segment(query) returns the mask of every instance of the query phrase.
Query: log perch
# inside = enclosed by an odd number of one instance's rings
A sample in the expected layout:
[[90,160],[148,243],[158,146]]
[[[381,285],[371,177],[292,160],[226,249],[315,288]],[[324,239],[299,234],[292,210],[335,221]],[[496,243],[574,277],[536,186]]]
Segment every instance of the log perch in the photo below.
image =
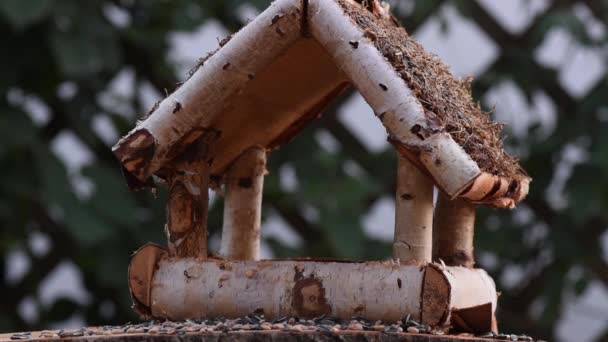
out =
[[398,154],[398,165],[396,199],[395,228],[393,247],[393,257],[404,263],[414,260],[420,263],[427,263],[432,261],[432,250],[433,208],[433,182],[407,159]]
[[[341,262],[304,260],[232,261],[214,259],[198,260],[191,258],[182,259],[172,258],[158,252],[156,246],[146,246],[136,253],[131,261],[130,276],[130,287],[139,289],[132,292],[137,302],[147,310],[138,310],[143,317],[176,320],[222,317],[232,318],[245,316],[253,312],[263,313],[268,320],[288,316],[305,317],[309,318],[324,315],[345,319],[355,316],[362,316],[372,320],[396,321],[408,315],[412,318],[439,329],[447,328],[452,323],[453,313],[473,311],[474,315],[458,315],[470,329],[478,331],[490,331],[497,297],[493,281],[484,270],[459,267],[444,267],[434,264],[424,266],[399,264],[391,261],[379,262]],[[137,259],[148,257],[145,248],[152,248],[159,257],[156,267],[139,269],[135,266],[143,263]],[[139,271],[145,275],[136,277]],[[144,279],[139,283],[133,283],[138,279]],[[155,273],[150,277],[149,270]]]
[[225,182],[225,192],[222,237],[220,255],[226,259],[237,260],[259,260],[261,213],[264,175],[266,174],[266,152],[264,148],[257,146],[247,150],[233,162],[226,173]]
[[463,199],[457,199],[451,200],[440,191],[435,210],[434,221],[434,233],[435,237],[434,246],[434,260],[440,259],[450,266],[458,266],[473,267],[475,263],[473,251],[475,214],[475,205]]

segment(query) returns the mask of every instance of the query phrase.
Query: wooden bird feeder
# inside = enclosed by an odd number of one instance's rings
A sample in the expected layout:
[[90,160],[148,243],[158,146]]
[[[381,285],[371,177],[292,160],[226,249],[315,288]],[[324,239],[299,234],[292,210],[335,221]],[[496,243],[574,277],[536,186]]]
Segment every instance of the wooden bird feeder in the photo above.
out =
[[[443,63],[423,49],[391,16],[388,6],[375,0],[279,0],[229,39],[222,41],[218,50],[196,66],[187,81],[153,108],[150,114],[112,148],[132,189],[150,186],[153,176],[165,181],[169,189],[166,231],[169,246],[145,245],[133,255],[129,271],[129,284],[137,313],[144,317],[179,319],[207,317],[239,317],[258,311],[269,317],[327,315],[346,319],[359,315],[374,320],[396,320],[408,316],[441,330],[454,326],[474,332],[494,330],[497,295],[494,282],[484,270],[473,268],[473,234],[476,204],[511,209],[527,195],[530,178],[502,148],[500,137],[502,126],[492,121],[471,98],[469,82],[455,79]],[[302,260],[259,260],[261,206],[267,153],[286,143],[348,87],[357,88],[387,130],[389,140],[398,151],[395,236],[392,261],[353,262]],[[211,257],[207,250],[207,217],[209,180],[224,185],[224,218],[220,257]],[[433,187],[440,189],[438,200],[433,204]]]

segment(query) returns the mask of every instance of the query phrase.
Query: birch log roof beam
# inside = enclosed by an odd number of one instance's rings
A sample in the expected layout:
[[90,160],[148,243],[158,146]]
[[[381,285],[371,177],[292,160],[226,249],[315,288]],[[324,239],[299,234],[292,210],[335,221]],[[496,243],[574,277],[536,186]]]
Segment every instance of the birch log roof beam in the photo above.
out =
[[[422,48],[391,15],[389,6],[376,0],[275,0],[268,9],[230,38],[222,40],[216,52],[199,62],[182,85],[155,106],[113,149],[131,188],[138,189],[152,184],[153,177],[164,179],[170,187],[167,230],[168,248],[148,244],[133,255],[129,270],[129,284],[137,313],[145,317],[180,319],[218,316],[235,317],[262,310],[268,317],[330,315],[343,318],[358,316],[387,320],[410,315],[438,329],[448,330],[453,327],[475,332],[495,330],[496,290],[493,280],[481,269],[473,269],[473,235],[476,204],[512,209],[527,196],[530,178],[513,157],[503,150],[500,136],[503,126],[493,121],[472,98],[469,81],[454,78],[445,64]],[[261,208],[266,155],[292,139],[304,126],[320,116],[324,108],[350,86],[359,91],[377,115],[399,156],[396,196],[396,222],[392,261],[361,262],[300,260],[258,260]],[[219,256],[208,255],[206,243],[207,189],[223,186],[226,193],[222,242]],[[433,186],[441,191],[436,207],[433,203]]]
[[250,146],[258,145],[271,149],[279,147],[296,135],[305,124],[318,117],[325,106],[351,84],[361,93],[386,128],[389,140],[397,147],[398,151],[434,180],[435,184],[451,198],[462,197],[471,202],[511,209],[526,196],[530,179],[514,159],[502,149],[500,136],[501,124],[493,122],[472,98],[468,80],[455,79],[445,64],[426,51],[392,20],[385,7],[376,4],[368,10],[353,0],[277,0],[265,11],[236,34],[211,56],[201,63],[186,82],[158,104],[155,109],[112,149],[126,171],[144,184],[153,174],[162,175],[162,169],[184,150],[194,130],[203,134],[213,130],[221,133],[213,158],[211,175],[221,175],[235,158]]

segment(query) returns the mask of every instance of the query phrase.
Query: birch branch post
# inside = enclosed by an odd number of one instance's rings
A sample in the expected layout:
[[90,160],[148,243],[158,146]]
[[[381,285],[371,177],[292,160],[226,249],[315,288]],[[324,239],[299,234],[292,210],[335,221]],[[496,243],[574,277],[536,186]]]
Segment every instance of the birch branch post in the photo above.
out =
[[213,134],[202,134],[189,144],[183,154],[175,161],[175,165],[169,171],[167,178],[169,192],[167,204],[167,222],[165,228],[168,240],[169,255],[180,257],[192,257],[203,259],[207,258],[207,231],[209,172],[210,162],[208,158],[211,146],[218,135]]
[[425,175],[405,157],[398,155],[397,187],[396,194],[395,229],[393,247],[393,257],[404,263],[414,260],[420,263],[427,263],[432,261],[432,240],[433,218],[433,182]]
[[434,258],[443,260],[448,266],[458,266],[473,267],[475,263],[473,251],[475,214],[475,205],[463,199],[457,199],[451,200],[440,192],[435,209],[434,224],[433,230],[435,235],[434,248]]
[[259,260],[261,212],[264,176],[266,172],[266,150],[258,145],[246,151],[234,161],[227,171],[225,177],[225,191],[223,224],[220,254],[223,258],[234,260]]

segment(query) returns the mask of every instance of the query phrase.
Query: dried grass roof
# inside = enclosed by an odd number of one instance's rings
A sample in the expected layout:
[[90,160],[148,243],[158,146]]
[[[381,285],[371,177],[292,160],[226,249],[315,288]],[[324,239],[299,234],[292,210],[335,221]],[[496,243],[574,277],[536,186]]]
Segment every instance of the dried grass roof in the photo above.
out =
[[471,77],[463,80],[454,77],[447,66],[436,56],[428,52],[405,31],[394,18],[388,18],[380,12],[376,1],[359,1],[363,5],[358,5],[350,0],[337,0],[345,12],[365,33],[367,37],[393,66],[422,104],[429,121],[449,133],[452,137],[477,163],[481,170],[499,176],[512,178],[525,175],[517,160],[503,150],[501,135],[504,124],[492,121],[489,114],[481,109],[479,103],[473,100],[471,92]]

